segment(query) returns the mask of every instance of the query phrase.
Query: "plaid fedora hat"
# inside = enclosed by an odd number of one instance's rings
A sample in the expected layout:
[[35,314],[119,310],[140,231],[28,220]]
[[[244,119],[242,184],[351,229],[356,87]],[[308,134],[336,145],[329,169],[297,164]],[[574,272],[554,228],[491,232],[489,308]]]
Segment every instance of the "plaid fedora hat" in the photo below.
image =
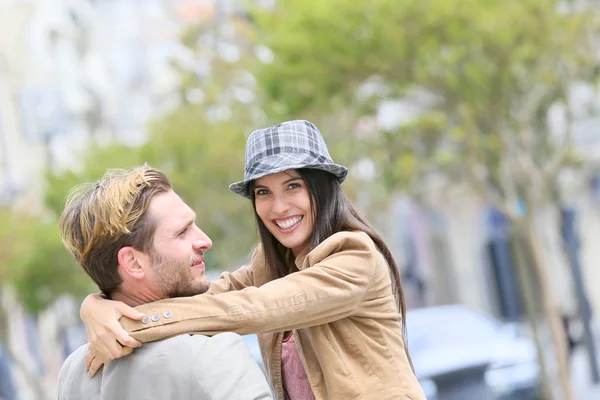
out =
[[246,147],[245,159],[244,180],[232,184],[228,187],[235,193],[250,199],[249,185],[252,181],[265,176],[291,169],[309,168],[326,171],[337,177],[341,183],[348,174],[348,168],[334,163],[331,157],[321,134],[315,125],[310,122],[302,120],[296,120],[282,123],[268,128],[256,130],[249,136]]

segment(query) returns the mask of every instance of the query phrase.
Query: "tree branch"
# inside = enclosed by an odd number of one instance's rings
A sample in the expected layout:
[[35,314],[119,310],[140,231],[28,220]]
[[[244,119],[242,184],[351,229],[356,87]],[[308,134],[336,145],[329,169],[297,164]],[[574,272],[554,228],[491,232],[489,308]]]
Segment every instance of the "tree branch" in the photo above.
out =
[[523,172],[528,178],[531,184],[535,185],[535,183],[540,181],[541,177],[541,174],[530,153],[520,151],[516,156],[517,161]]
[[[524,146],[528,146],[521,132],[525,131],[520,125],[515,127],[514,134],[510,135],[508,131],[500,127],[500,135],[502,142],[502,150],[503,156],[497,171],[496,175],[503,188],[505,196],[505,203],[516,205],[520,200],[517,188],[515,184],[514,177],[513,165],[517,164],[521,166],[524,174],[528,175],[533,184],[534,174],[535,170],[527,169],[528,163],[534,164],[526,147],[521,146],[518,142],[522,141]],[[508,206],[507,207],[516,218],[517,214]],[[512,163],[514,158],[517,163]]]
[[505,194],[505,199],[508,204],[518,204],[519,200],[519,196],[510,168],[510,157],[507,157],[502,160],[497,175],[498,179],[504,190]]

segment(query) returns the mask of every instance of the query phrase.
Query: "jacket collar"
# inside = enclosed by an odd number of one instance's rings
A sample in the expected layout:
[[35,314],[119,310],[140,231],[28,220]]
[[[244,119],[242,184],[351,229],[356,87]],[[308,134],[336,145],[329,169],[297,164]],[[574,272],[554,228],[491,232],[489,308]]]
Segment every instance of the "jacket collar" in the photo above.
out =
[[288,248],[285,251],[285,257],[286,265],[289,266],[291,273],[291,265],[295,265],[295,266],[299,272],[306,268],[304,265],[306,258],[311,251],[310,244],[306,245],[302,251],[297,255],[299,256],[294,256],[292,250]]
[[[300,271],[303,270],[304,262],[306,258],[310,252],[311,251],[310,244],[306,245],[303,250],[296,256],[294,261],[297,269]],[[293,254],[290,249],[289,254],[293,255]]]

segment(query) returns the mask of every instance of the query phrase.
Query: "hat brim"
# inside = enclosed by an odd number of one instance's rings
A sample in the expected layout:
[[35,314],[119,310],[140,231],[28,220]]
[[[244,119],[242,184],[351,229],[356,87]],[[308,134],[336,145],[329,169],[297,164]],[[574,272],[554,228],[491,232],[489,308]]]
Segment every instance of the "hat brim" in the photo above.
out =
[[256,174],[252,178],[230,184],[229,188],[232,192],[248,199],[250,199],[249,186],[251,182],[262,177],[293,169],[316,169],[328,172],[334,175],[341,184],[343,182],[348,174],[348,169],[345,167],[334,163],[326,164],[318,163],[320,164],[308,164],[286,165]]

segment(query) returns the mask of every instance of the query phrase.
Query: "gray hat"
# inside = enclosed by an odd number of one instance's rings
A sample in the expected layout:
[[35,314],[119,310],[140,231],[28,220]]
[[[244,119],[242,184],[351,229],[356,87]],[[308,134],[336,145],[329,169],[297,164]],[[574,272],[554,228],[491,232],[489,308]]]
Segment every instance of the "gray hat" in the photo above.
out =
[[244,180],[232,184],[228,187],[235,193],[250,199],[248,184],[252,181],[265,176],[291,169],[309,168],[327,171],[337,177],[341,183],[348,174],[348,168],[334,163],[331,157],[321,134],[315,125],[310,122],[302,120],[295,120],[282,123],[268,128],[256,130],[249,136],[246,147],[245,159]]

